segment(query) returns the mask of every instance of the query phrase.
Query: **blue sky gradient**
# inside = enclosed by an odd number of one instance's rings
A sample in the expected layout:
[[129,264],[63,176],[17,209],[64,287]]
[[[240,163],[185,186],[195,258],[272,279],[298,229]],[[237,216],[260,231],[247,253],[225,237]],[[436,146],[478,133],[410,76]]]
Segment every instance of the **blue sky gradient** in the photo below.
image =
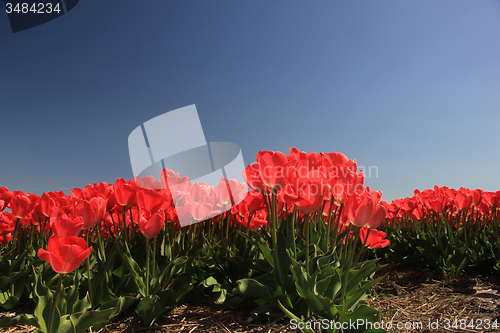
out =
[[304,151],[341,152],[365,167],[375,167],[365,183],[373,189],[383,191],[385,201],[410,196],[414,190],[440,186],[478,188],[488,191],[500,190],[500,93],[500,2],[491,0],[349,1],[162,1],[112,1],[82,0],[74,9],[57,19],[28,30],[12,34],[6,14],[0,14],[0,186],[33,193],[69,189],[101,181],[112,183],[118,178],[133,178],[127,143],[129,133],[144,122],[166,112],[196,103],[207,141],[233,142],[241,147],[246,165],[253,162],[259,150],[286,150],[295,146]]

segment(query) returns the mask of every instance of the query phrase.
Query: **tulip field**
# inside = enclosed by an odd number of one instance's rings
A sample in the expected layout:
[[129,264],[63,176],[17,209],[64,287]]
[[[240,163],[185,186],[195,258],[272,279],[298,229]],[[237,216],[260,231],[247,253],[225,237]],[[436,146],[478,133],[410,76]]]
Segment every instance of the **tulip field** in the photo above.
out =
[[[158,320],[184,304],[224,305],[227,309],[244,310],[251,314],[251,325],[285,318],[294,323],[325,320],[330,324],[319,327],[301,326],[296,332],[385,332],[389,330],[373,324],[381,322],[381,312],[367,303],[375,285],[383,279],[381,261],[402,262],[446,276],[458,276],[475,270],[492,276],[500,273],[500,192],[439,187],[415,192],[413,197],[395,200],[390,204],[382,199],[382,193],[365,186],[363,172],[358,170],[356,162],[339,153],[306,153],[294,148],[287,152],[260,151],[255,162],[242,171],[245,183],[222,178],[218,186],[196,183],[165,168],[159,180],[151,176],[130,180],[118,179],[114,184],[98,183],[73,189],[69,195],[59,192],[44,193],[40,196],[0,187],[0,308],[10,316],[0,316],[0,326],[25,325],[41,332],[97,332],[110,323],[134,315],[144,328],[153,327]],[[364,321],[363,327],[343,327],[348,321]],[[500,323],[492,317],[488,328],[500,331]],[[18,315],[17,310],[28,304],[34,311]]]

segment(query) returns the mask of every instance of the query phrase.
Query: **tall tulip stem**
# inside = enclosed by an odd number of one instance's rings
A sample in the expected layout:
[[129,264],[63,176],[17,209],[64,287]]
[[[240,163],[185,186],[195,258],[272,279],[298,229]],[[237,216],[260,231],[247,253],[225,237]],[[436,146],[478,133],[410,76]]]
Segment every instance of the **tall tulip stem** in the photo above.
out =
[[153,240],[153,262],[152,273],[152,277],[155,278],[156,276],[156,253],[157,241],[157,237],[155,236]]
[[53,303],[50,316],[50,320],[48,330],[49,333],[52,332],[52,327],[54,314],[56,305],[57,305],[57,301],[61,287],[63,276],[65,274],[59,274],[59,277],[57,285],[55,294],[53,299]]
[[[92,288],[91,277],[90,272],[91,274],[90,267],[90,257],[89,255],[86,259],[87,272],[88,280],[88,284],[89,290],[88,288],[90,300],[92,303]],[[85,236],[87,244],[89,244],[88,240],[89,238],[89,231],[88,228]]]
[[149,296],[149,277],[150,265],[149,261],[150,257],[150,239],[148,238],[146,238],[146,296]]
[[309,214],[305,214],[305,230],[306,246],[305,250],[306,260],[305,262],[306,266],[306,273],[309,274],[309,256],[310,238],[310,234],[309,236],[310,230],[310,218]]
[[128,243],[128,230],[127,225],[126,212],[126,208],[124,208],[123,213],[123,231],[125,239],[125,243]]

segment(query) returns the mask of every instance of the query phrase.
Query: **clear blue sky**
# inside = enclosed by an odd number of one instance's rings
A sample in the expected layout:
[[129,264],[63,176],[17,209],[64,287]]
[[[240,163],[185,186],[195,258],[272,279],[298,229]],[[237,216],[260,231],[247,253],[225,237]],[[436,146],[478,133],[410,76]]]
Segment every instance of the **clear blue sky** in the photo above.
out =
[[377,166],[365,184],[384,192],[383,199],[391,200],[412,195],[414,190],[440,186],[478,188],[489,191],[500,190],[500,2],[491,0],[347,1],[248,1],[82,0],[75,8],[58,19],[25,31],[12,34],[6,13],[0,13],[0,186],[40,194],[45,191],[63,190],[103,181],[112,183],[118,178],[132,179],[127,139],[131,131],[144,122],[163,113],[196,103],[207,141],[231,141],[241,147],[246,164],[253,163],[258,150],[285,150],[295,146],[304,151],[341,152],[365,167]]

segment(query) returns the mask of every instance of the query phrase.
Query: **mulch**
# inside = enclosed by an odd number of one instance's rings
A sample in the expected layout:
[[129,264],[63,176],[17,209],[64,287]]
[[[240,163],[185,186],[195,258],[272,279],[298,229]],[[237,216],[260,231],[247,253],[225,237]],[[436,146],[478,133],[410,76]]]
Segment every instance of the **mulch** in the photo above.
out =
[[[376,274],[386,274],[384,279],[374,287],[373,296],[366,300],[369,305],[381,311],[381,326],[391,332],[425,333],[450,332],[500,332],[500,275],[482,275],[478,273],[466,273],[457,278],[441,275],[433,270],[413,267],[402,263],[386,263],[385,267]],[[250,313],[242,311],[227,311],[221,306],[184,305],[175,309],[167,316],[160,318],[154,326],[149,328],[142,327],[137,317],[131,312],[127,318],[115,323],[110,323],[95,333],[145,333],[162,332],[193,333],[202,332],[219,333],[260,332],[271,333],[300,332],[300,330],[291,328],[290,321],[285,318],[262,325],[249,325]],[[0,328],[0,332],[33,332],[35,328],[19,325]],[[497,319],[498,328],[487,328],[487,322],[493,323]],[[0,317],[10,315],[14,314],[0,313]],[[17,310],[29,312],[30,309],[25,308]]]

